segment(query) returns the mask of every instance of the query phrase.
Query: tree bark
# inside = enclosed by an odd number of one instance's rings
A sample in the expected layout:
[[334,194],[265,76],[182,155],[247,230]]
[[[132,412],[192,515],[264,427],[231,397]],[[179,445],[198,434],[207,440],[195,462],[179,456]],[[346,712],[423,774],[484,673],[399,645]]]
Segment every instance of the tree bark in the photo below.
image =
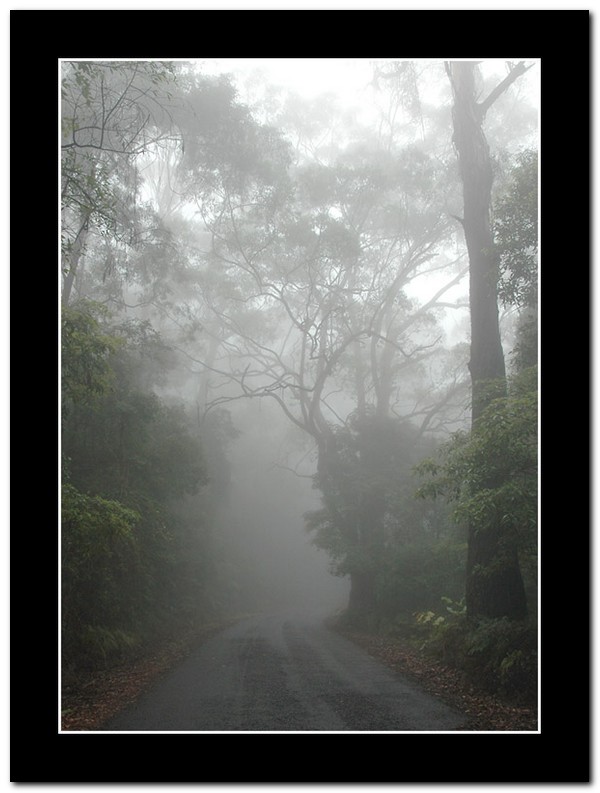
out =
[[[506,395],[506,371],[500,335],[497,296],[497,265],[495,260],[490,220],[491,195],[493,175],[489,149],[482,126],[486,111],[492,103],[525,68],[521,63],[518,68],[518,73],[504,80],[483,103],[478,104],[476,99],[474,62],[452,62],[446,66],[454,94],[453,116],[454,138],[464,196],[464,217],[462,221],[469,258],[471,339],[469,367],[472,385],[472,430],[476,429],[477,421],[491,400]],[[508,617],[512,619],[524,618],[527,613],[526,598],[516,548],[505,534],[499,518],[484,529],[469,526],[466,584],[466,608],[469,619]]]
[[506,377],[504,357],[500,337],[497,297],[497,267],[493,251],[493,240],[490,221],[491,194],[493,175],[488,145],[482,127],[483,113],[476,101],[474,73],[476,64],[472,62],[456,62],[449,66],[454,96],[453,118],[454,132],[453,140],[457,151],[460,175],[463,185],[464,212],[463,225],[469,260],[471,342],[469,367],[472,383],[472,421],[475,422],[492,398],[506,394]]

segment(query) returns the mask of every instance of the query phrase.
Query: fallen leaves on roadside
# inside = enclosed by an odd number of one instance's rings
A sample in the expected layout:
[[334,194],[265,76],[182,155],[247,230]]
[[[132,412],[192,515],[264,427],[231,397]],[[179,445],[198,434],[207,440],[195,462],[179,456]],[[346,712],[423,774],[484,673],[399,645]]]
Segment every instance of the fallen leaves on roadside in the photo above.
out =
[[534,731],[538,729],[536,707],[513,705],[477,688],[466,680],[465,675],[456,669],[437,662],[404,643],[400,639],[352,631],[333,626],[339,633],[362,647],[371,655],[389,666],[393,671],[405,675],[417,683],[424,689],[458,710],[468,715],[469,719],[467,729],[471,731]]
[[96,673],[85,682],[74,685],[64,685],[62,691],[61,731],[93,731],[102,730],[102,725],[128,705],[133,702],[161,675],[168,671],[191,650],[195,644],[208,638],[229,623],[220,623],[191,630],[181,636],[162,642],[140,659]]
[[[468,716],[467,731],[534,731],[538,729],[536,708],[512,705],[474,687],[460,671],[430,659],[398,639],[346,630],[330,625],[336,631],[360,646],[370,654],[390,667],[393,671],[407,676],[427,691]],[[96,674],[83,684],[62,687],[62,731],[98,731],[112,717],[129,704],[133,702],[161,675],[168,671],[199,642],[205,640],[224,627],[220,624],[192,631],[181,637],[163,643],[141,659]]]

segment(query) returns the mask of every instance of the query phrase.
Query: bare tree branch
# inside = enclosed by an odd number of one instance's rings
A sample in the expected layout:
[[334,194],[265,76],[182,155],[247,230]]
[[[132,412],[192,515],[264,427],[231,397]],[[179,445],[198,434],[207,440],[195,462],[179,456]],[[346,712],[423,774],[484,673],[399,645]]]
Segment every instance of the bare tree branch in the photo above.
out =
[[525,67],[525,62],[520,62],[511,69],[505,79],[495,87],[484,101],[478,104],[478,108],[483,118],[491,106],[499,97],[503,93],[507,90],[512,83],[530,69],[534,64]]

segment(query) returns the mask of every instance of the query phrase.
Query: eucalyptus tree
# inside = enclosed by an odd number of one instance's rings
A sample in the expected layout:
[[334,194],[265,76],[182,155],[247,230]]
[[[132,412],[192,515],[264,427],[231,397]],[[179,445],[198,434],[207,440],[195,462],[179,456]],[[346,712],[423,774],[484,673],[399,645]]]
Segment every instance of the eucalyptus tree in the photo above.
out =
[[[218,195],[220,179],[230,187],[252,182],[257,156],[249,163],[245,155],[261,149],[264,139],[255,142],[249,114],[240,111],[226,82],[205,79],[182,68],[176,78],[168,64],[78,62],[64,65],[62,131],[63,310],[62,355],[63,391],[63,556],[65,646],[76,663],[78,654],[120,651],[145,637],[148,627],[161,628],[183,617],[199,588],[207,585],[212,548],[207,535],[207,517],[226,485],[225,442],[232,432],[223,416],[199,429],[190,424],[190,411],[173,403],[173,389],[180,377],[173,365],[173,324],[190,338],[197,330],[183,298],[203,284],[200,259],[184,212],[197,191],[206,203]],[[152,161],[160,161],[180,177],[171,187],[190,189],[173,198],[162,183],[162,200],[154,202],[144,175]],[[207,464],[202,454],[206,438],[214,490],[206,494]],[[205,608],[211,593],[202,593],[194,607]],[[198,564],[187,561],[184,555],[192,549]],[[185,161],[186,144],[194,159]],[[170,399],[158,397],[161,387]],[[242,153],[241,139],[249,144]]]
[[[290,171],[293,184],[275,195],[272,188],[251,199],[223,191],[216,201],[201,203],[203,222],[211,234],[211,268],[230,280],[217,302],[210,300],[206,307],[213,317],[207,332],[218,339],[218,350],[210,361],[195,356],[200,367],[209,370],[221,389],[208,404],[209,409],[240,398],[270,398],[276,402],[290,421],[314,439],[318,458],[316,483],[324,496],[328,517],[336,527],[338,550],[322,542],[333,557],[344,546],[337,570],[351,577],[353,611],[367,611],[372,607],[374,579],[384,551],[382,528],[385,514],[385,497],[374,476],[366,487],[347,481],[344,461],[351,446],[363,459],[363,467],[381,471],[391,460],[387,449],[368,440],[389,431],[395,414],[405,421],[419,413],[425,429],[439,410],[429,391],[428,404],[410,403],[410,389],[436,353],[443,334],[436,326],[434,311],[444,303],[445,294],[465,276],[460,261],[450,262],[440,249],[453,228],[434,185],[439,175],[435,160],[415,147],[389,151],[373,142],[347,148],[328,164],[303,159]],[[421,305],[408,297],[405,290],[423,276],[452,271]],[[358,432],[362,436],[362,453],[350,438]]]
[[[354,606],[369,609],[374,577],[383,557],[387,497],[394,485],[380,473],[393,463],[396,452],[372,439],[402,436],[417,448],[419,432],[397,432],[399,423],[413,421],[422,432],[441,428],[463,401],[461,377],[454,372],[447,384],[443,378],[452,363],[436,320],[441,309],[454,304],[447,296],[467,272],[460,256],[450,257],[448,242],[454,233],[447,207],[449,183],[443,162],[424,143],[408,145],[407,131],[374,135],[359,127],[341,129],[331,107],[317,117],[306,117],[291,138],[296,148],[269,124],[259,123],[241,103],[228,79],[208,79],[183,66],[167,95],[162,138],[149,138],[145,147],[133,146],[129,156],[114,142],[98,155],[95,137],[90,145],[102,166],[106,157],[123,157],[135,187],[130,215],[103,225],[101,209],[89,215],[106,234],[88,241],[89,258],[96,270],[95,282],[89,285],[82,276],[74,237],[66,246],[68,266],[66,297],[76,271],[84,294],[87,289],[158,328],[184,365],[170,374],[170,387],[186,393],[193,387],[199,418],[236,399],[265,397],[274,400],[290,421],[313,439],[318,452],[317,480],[344,548],[339,569],[351,576]],[[408,295],[416,283],[437,276],[436,285],[420,303]],[[69,141],[66,158],[86,140],[80,128]],[[117,197],[122,184],[112,172],[105,183]],[[97,91],[102,101],[104,81],[95,74]],[[350,479],[343,464],[354,454]],[[87,108],[84,87],[78,86],[84,98],[73,106]],[[293,121],[292,105],[286,107],[288,129]],[[67,205],[67,222],[77,217]]]
[[[498,318],[498,264],[495,250],[490,217],[492,195],[493,171],[489,148],[483,128],[486,113],[500,95],[529,68],[525,63],[511,64],[507,75],[483,100],[479,101],[475,80],[477,63],[470,62],[448,62],[446,68],[453,92],[453,139],[457,152],[464,199],[464,216],[461,221],[469,256],[471,342],[469,367],[472,383],[472,422],[475,431],[479,418],[493,399],[506,396],[506,372]],[[504,530],[499,516],[482,531],[480,526],[471,523],[469,534],[469,550],[467,564],[466,601],[469,618],[500,617],[520,618],[526,615],[527,606],[516,546]],[[491,485],[485,481],[479,484],[482,489]]]
[[469,255],[471,338],[471,356],[469,366],[473,385],[472,416],[474,422],[486,404],[493,396],[490,391],[491,385],[496,382],[499,396],[504,393],[505,367],[498,318],[498,272],[490,217],[492,196],[493,170],[488,144],[483,129],[483,123],[487,112],[494,102],[527,69],[523,62],[513,67],[504,80],[495,87],[483,101],[478,101],[475,81],[476,63],[468,61],[447,63],[447,71],[453,90],[453,141],[457,151],[460,175],[463,186],[464,216],[461,220]]
[[[181,149],[152,160],[144,171],[151,203],[169,244],[155,251],[153,277],[146,280],[138,294],[139,304],[150,305],[155,319],[180,355],[182,378],[196,402],[200,414],[204,413],[212,379],[229,377],[219,373],[219,365],[228,369],[228,341],[235,333],[225,319],[226,306],[236,302],[238,321],[252,321],[253,308],[245,285],[227,263],[215,255],[213,249],[219,246],[217,230],[229,225],[232,236],[231,245],[236,246],[235,235],[244,233],[234,225],[254,223],[253,228],[267,237],[273,215],[285,201],[289,187],[288,168],[290,160],[288,146],[274,129],[256,121],[249,110],[239,102],[235,89],[226,77],[208,78],[191,71],[180,78],[179,83],[185,99],[174,114],[183,142]],[[202,369],[195,366],[193,357],[202,359]]]
[[[208,292],[217,304],[219,274],[207,273],[205,265],[202,217],[226,197],[234,202],[252,194],[252,201],[262,201],[278,179],[273,177],[273,163],[284,162],[278,173],[285,175],[285,147],[273,130],[256,123],[226,78],[203,76],[194,65],[153,62],[76,62],[63,65],[62,151],[63,303],[68,303],[75,284],[78,296],[110,304],[114,312],[150,323],[168,340],[185,344],[211,324],[199,306]],[[209,356],[216,342],[208,340]],[[199,342],[203,345],[209,336],[205,332]]]
[[133,62],[74,61],[62,63],[61,100],[61,171],[63,302],[68,303],[90,233],[121,240],[134,246],[139,229],[136,212],[140,184],[136,163],[151,148],[162,145],[174,135],[170,110],[175,71],[169,63],[155,62]]
[[[485,434],[485,421],[489,420],[488,408],[496,399],[506,399],[506,371],[500,328],[498,303],[500,298],[506,307],[511,301],[522,302],[534,298],[537,274],[535,269],[537,200],[534,185],[537,181],[531,157],[525,159],[517,181],[507,187],[503,197],[494,187],[498,176],[519,150],[530,145],[535,138],[535,118],[527,102],[507,103],[513,86],[531,67],[523,63],[506,62],[507,74],[488,89],[480,74],[479,62],[446,62],[447,85],[452,89],[452,118],[446,120],[451,124],[463,210],[454,209],[456,194],[449,203],[451,215],[460,223],[469,258],[469,291],[471,402],[473,443],[477,442],[478,432]],[[469,529],[466,589],[467,612],[470,617],[523,617],[526,607],[515,534],[502,526],[501,515],[484,528],[473,518]],[[379,68],[379,75],[395,92],[399,100],[424,118],[423,135],[427,130],[424,98],[426,85],[410,64],[396,63]],[[493,154],[484,131],[484,122],[506,101],[505,105],[492,121]],[[474,492],[463,482],[475,503],[486,496],[485,482],[478,479]],[[495,226],[491,216],[492,203],[498,194]],[[492,493],[498,483],[490,473],[489,488]],[[446,154],[444,158],[451,173],[453,164]],[[449,98],[439,105],[446,107],[451,103]],[[484,413],[488,418],[480,424],[479,419]],[[441,65],[431,63],[432,69]]]

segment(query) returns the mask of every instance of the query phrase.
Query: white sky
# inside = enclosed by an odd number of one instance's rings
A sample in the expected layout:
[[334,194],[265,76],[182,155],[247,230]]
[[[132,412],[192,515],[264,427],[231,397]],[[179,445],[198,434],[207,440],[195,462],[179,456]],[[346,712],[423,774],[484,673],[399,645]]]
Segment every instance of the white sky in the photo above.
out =
[[326,59],[304,58],[257,58],[255,59],[223,59],[203,61],[207,69],[226,72],[240,69],[250,71],[258,68],[276,85],[284,85],[308,98],[331,90],[347,101],[353,101],[356,97],[358,88],[365,85],[371,80],[370,59],[342,59],[336,58]]
[[[374,53],[372,58],[253,58],[235,59],[231,58],[211,59],[200,61],[203,71],[210,73],[222,73],[242,71],[249,72],[255,69],[262,71],[274,85],[283,85],[305,97],[313,97],[330,91],[336,93],[342,101],[355,102],[373,77],[372,65],[374,61],[401,60],[401,58],[387,58],[380,54]],[[484,76],[496,73],[503,74],[505,70],[505,60],[532,62],[537,62],[537,58],[529,58],[522,56],[503,59],[482,59],[481,69]],[[437,60],[475,60],[470,58],[448,56]]]
[[[388,60],[380,55],[372,58],[270,58],[239,59],[227,58],[198,61],[202,74],[230,73],[234,76],[250,75],[255,70],[262,72],[268,82],[276,86],[281,86],[310,99],[328,92],[335,93],[341,106],[361,106],[363,112],[368,114],[371,107],[375,115],[376,97],[367,94],[367,87],[373,78],[373,62]],[[495,86],[506,74],[506,60],[536,65],[518,81],[520,90],[530,93],[530,102],[539,106],[539,60],[535,58],[517,57],[502,59],[483,59],[480,67],[483,78],[490,78],[490,87]],[[426,300],[448,279],[443,275],[436,279],[418,279],[406,289],[407,294]],[[449,335],[462,334],[464,330],[463,321],[465,311],[449,311],[444,326]],[[465,295],[468,282],[466,278],[451,293],[456,298]],[[421,63],[431,63],[433,59],[423,59]],[[466,59],[450,57],[446,60]],[[430,88],[435,94],[435,85]]]

